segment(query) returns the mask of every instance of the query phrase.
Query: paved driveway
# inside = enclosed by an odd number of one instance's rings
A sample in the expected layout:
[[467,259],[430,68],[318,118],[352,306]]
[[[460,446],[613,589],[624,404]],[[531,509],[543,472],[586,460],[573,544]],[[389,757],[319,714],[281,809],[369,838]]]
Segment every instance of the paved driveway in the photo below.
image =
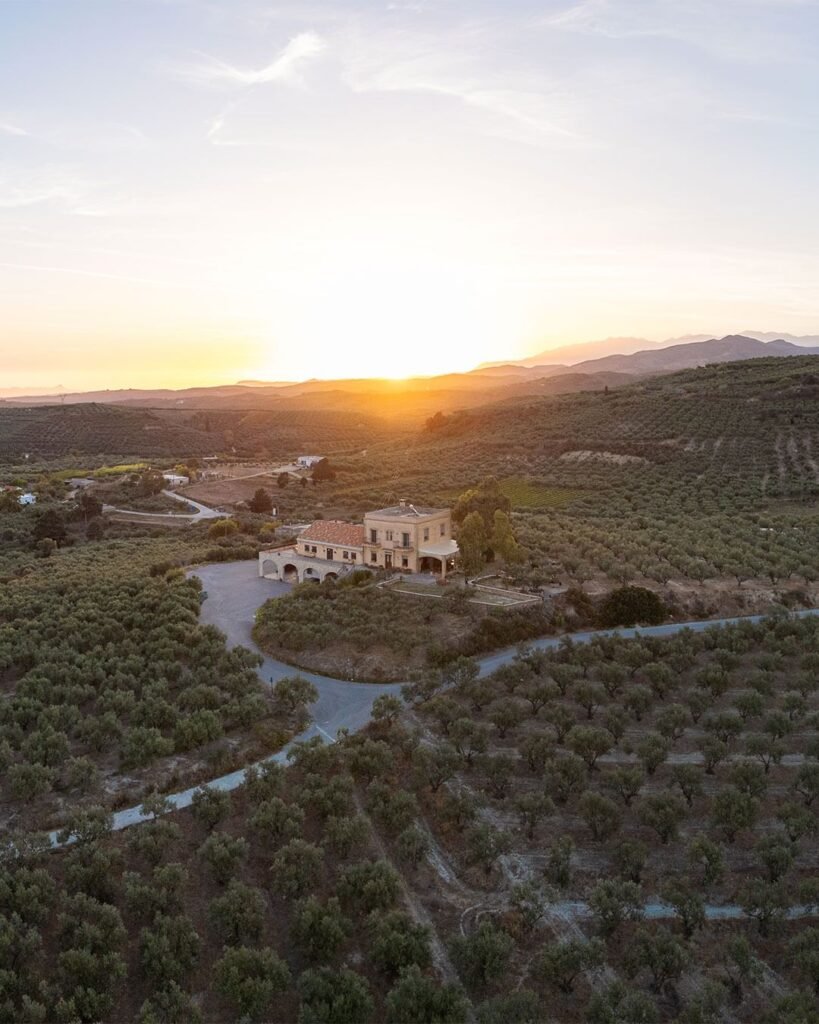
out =
[[265,655],[253,641],[252,632],[256,610],[269,598],[282,596],[291,590],[290,584],[258,577],[257,563],[244,561],[203,566],[189,572],[201,579],[207,597],[202,606],[200,621],[217,627],[224,633],[230,646],[242,645],[260,654],[265,659],[258,675],[267,683],[274,683],[283,677],[298,673],[312,682],[319,691],[319,699],[310,711],[315,729],[327,738],[334,738],[340,727],[354,731],[364,726],[368,721],[373,700],[382,693],[400,693],[400,684],[379,684],[346,682],[295,668]]
[[181,522],[191,524],[206,520],[226,518],[228,514],[209,508],[201,503],[170,490],[164,490],[160,492],[167,498],[181,502],[196,509],[196,514],[150,512],[136,510],[120,509],[107,505],[103,505],[103,511],[124,514],[134,517],[146,517],[152,520],[157,519],[169,519],[177,523]]
[[[257,562],[244,561],[203,566],[188,572],[201,578],[207,596],[202,606],[200,621],[217,627],[224,633],[230,646],[242,645],[261,654],[251,635],[256,610],[270,597],[281,596],[289,591],[289,584],[258,578]],[[319,699],[311,708],[313,722],[296,740],[308,739],[318,734],[331,742],[342,727],[354,732],[367,724],[373,700],[381,693],[399,693],[401,684],[367,684],[346,682],[307,672],[299,672],[314,683],[319,693]],[[670,623],[659,626],[634,629],[589,631],[570,635],[573,642],[587,642],[596,636],[618,634],[624,637],[673,635],[687,629],[699,631],[715,626],[744,621],[760,621],[764,616],[749,617],[685,623]],[[264,660],[259,672],[261,678],[268,684],[299,670],[263,655]],[[139,805],[116,812],[113,816],[113,830],[120,830],[146,820]],[[516,654],[516,648],[507,648],[480,660],[481,673],[485,674],[512,660]],[[244,783],[244,770],[239,770],[212,780],[204,785],[221,790],[234,790]],[[190,805],[196,786],[167,796],[172,808],[183,808]],[[564,636],[538,638],[531,646],[546,650],[558,646]],[[290,743],[269,759],[285,763]],[[719,908],[712,916],[735,916],[736,908]],[[48,835],[53,849],[62,845],[55,830]],[[794,613],[800,617],[819,614],[819,608]],[[793,908],[792,916],[801,916],[805,908]]]

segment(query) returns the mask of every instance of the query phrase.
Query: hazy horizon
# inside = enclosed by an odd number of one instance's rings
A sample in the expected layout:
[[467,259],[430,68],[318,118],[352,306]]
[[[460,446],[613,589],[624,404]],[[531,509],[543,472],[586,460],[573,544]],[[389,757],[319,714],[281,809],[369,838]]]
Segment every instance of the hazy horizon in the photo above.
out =
[[751,322],[802,335],[816,331],[818,209],[809,201],[819,162],[812,97],[819,82],[819,9],[806,0],[646,1],[640,0],[449,0],[262,3],[255,0],[152,0],[131,4],[44,0],[0,8],[0,287],[3,333],[0,386],[27,390],[202,386],[242,380],[430,376],[610,335],[659,339],[711,330],[719,337]]
[[[316,377],[287,380],[276,380],[269,378],[226,379],[207,385],[183,383],[172,386],[162,384],[137,386],[128,384],[98,388],[85,388],[71,389],[61,385],[34,387],[0,387],[0,398],[46,397],[107,391],[118,392],[133,390],[153,391],[194,389],[199,387],[274,386],[288,386],[316,382],[336,380],[342,383],[357,380],[381,380],[394,381],[399,388],[403,378],[372,375],[368,377],[338,378]],[[593,340],[570,345],[561,345],[507,362],[530,365],[548,362],[549,353],[572,352],[572,357],[558,361],[558,365],[574,365],[599,358],[603,352],[583,354],[582,349],[606,347],[606,354],[628,355],[642,350],[644,346],[662,348],[709,339],[720,340],[711,331],[676,338],[648,339],[631,336]],[[819,346],[819,335],[794,336],[786,332],[763,332],[751,330],[731,331],[731,336],[744,336],[767,342],[777,339],[786,340],[793,344],[814,347]],[[464,372],[468,373],[482,367],[504,366],[505,362],[489,361],[477,367],[467,367]],[[415,374],[406,379],[432,379],[445,374]],[[537,355],[541,357],[536,363],[532,358]]]

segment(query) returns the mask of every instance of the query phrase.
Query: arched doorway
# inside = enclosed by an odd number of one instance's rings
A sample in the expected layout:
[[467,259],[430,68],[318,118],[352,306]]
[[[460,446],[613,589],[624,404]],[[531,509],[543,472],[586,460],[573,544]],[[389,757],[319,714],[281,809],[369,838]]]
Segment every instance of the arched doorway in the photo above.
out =
[[279,570],[277,565],[273,560],[267,559],[262,564],[262,575],[265,577],[274,577],[278,578],[279,574]]
[[295,583],[299,583],[299,576],[297,567],[291,563],[288,563],[283,566],[282,573],[282,577],[286,582]]
[[328,581],[335,582],[338,578],[338,573],[331,571],[327,572],[323,578],[324,583]]

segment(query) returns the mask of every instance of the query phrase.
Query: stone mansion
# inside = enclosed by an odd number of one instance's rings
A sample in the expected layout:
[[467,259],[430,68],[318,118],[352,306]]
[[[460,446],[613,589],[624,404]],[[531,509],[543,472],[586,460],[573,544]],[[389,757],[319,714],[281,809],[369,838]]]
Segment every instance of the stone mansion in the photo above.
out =
[[317,520],[307,527],[287,546],[259,552],[259,575],[269,579],[295,582],[334,579],[357,568],[366,568],[402,572],[436,573],[443,579],[454,563],[459,548],[453,539],[450,510],[415,506],[404,500],[397,505],[366,513],[361,525],[334,520]]

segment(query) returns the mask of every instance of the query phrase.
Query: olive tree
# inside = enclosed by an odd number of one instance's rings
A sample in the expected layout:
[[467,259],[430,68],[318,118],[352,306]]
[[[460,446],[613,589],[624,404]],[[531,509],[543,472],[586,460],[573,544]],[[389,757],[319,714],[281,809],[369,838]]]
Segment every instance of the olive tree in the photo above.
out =
[[461,974],[469,984],[479,987],[485,986],[501,978],[505,972],[514,946],[512,938],[493,924],[490,920],[483,920],[472,933],[464,937],[458,936],[451,942],[451,952],[453,959]]
[[658,928],[650,931],[644,928],[638,931],[626,949],[625,966],[629,976],[634,977],[643,969],[647,969],[652,979],[652,986],[658,993],[662,993],[674,982],[680,978],[689,961],[689,955],[684,945],[677,940],[667,928]]
[[367,983],[361,975],[347,968],[336,970],[325,967],[307,969],[299,977],[297,987],[301,1003],[298,1024],[362,1024],[370,1019],[374,1006]]
[[404,912],[395,910],[384,914],[375,912],[369,922],[371,935],[370,956],[377,969],[388,975],[396,977],[407,967],[414,965],[424,970],[431,963],[430,930],[425,925],[417,924]]
[[295,899],[302,896],[315,885],[321,872],[323,861],[323,853],[320,847],[300,839],[292,839],[278,850],[273,858],[270,869],[272,890],[287,899]]
[[290,970],[271,948],[254,949],[243,946],[235,948],[227,948],[214,966],[214,977],[216,989],[232,1003],[243,1018],[258,1019],[265,1015],[273,998],[287,990],[290,980]]
[[640,887],[633,882],[609,879],[604,879],[596,884],[589,894],[589,905],[602,935],[607,938],[626,920],[640,920],[643,916],[642,897]]
[[256,942],[261,938],[267,907],[262,890],[248,886],[234,879],[228,886],[224,894],[211,901],[208,912],[211,923],[224,942],[230,945]]
[[660,840],[664,845],[677,836],[680,824],[685,816],[685,805],[679,797],[672,793],[657,793],[645,796],[641,801],[638,807],[638,816],[641,823],[653,829],[657,834]]
[[454,985],[443,985],[425,976],[416,964],[412,964],[401,971],[398,979],[386,997],[386,1024],[406,1024],[410,1021],[428,1021],[437,1024],[466,1024],[468,1009],[468,1004],[460,988]]
[[569,940],[547,943],[536,957],[533,969],[536,974],[546,982],[553,985],[566,994],[571,994],[577,977],[585,971],[598,968],[605,962],[606,950],[605,944],[599,939],[589,940]]

